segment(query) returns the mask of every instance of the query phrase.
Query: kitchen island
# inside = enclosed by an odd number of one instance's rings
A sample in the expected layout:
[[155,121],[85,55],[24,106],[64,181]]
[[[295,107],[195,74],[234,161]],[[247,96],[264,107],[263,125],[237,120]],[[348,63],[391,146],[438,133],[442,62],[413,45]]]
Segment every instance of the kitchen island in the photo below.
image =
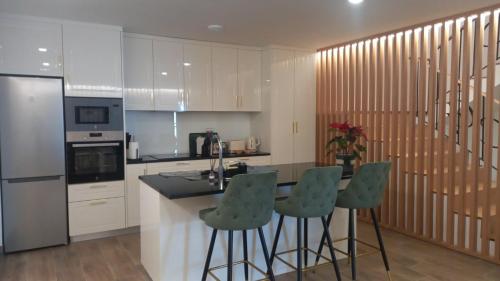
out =
[[[224,190],[220,189],[218,185],[211,185],[206,177],[196,172],[178,174],[164,174],[145,176],[140,177],[141,256],[141,262],[151,278],[155,281],[186,280],[200,280],[210,240],[211,230],[198,216],[199,210],[216,206],[222,198]],[[307,169],[321,165],[314,163],[300,163],[268,166],[248,167],[248,173],[253,173],[274,170],[278,173],[278,184],[277,197],[286,197],[290,192],[292,185],[296,183]],[[289,250],[294,248],[296,244],[296,223],[295,219],[285,217],[282,232],[278,246],[278,252]],[[336,208],[330,229],[334,239],[342,238],[347,236],[348,214],[347,210]],[[265,263],[256,231],[248,231],[248,238],[249,260],[261,268],[265,268]],[[212,258],[211,267],[227,263],[227,233],[221,233],[217,238]],[[323,230],[319,219],[311,219],[309,223],[308,238],[309,247],[317,250]],[[269,250],[271,248],[279,216],[275,213],[270,223],[263,228]],[[234,261],[241,260],[243,255],[243,246],[241,232],[235,232],[234,243]],[[275,259],[273,266],[276,275],[294,270]],[[250,280],[257,280],[263,278],[256,270],[250,270]],[[292,264],[295,264],[295,255],[293,253],[280,256]],[[234,267],[234,277],[243,276],[243,265]],[[335,243],[336,248],[346,251],[347,247],[346,241]],[[349,180],[347,176],[341,181],[339,189],[345,187]],[[215,273],[224,281],[225,270],[222,269]],[[314,262],[314,258],[310,253],[309,258],[309,266]],[[337,258],[343,258],[341,254],[337,254]],[[322,252],[328,257],[327,251]]]

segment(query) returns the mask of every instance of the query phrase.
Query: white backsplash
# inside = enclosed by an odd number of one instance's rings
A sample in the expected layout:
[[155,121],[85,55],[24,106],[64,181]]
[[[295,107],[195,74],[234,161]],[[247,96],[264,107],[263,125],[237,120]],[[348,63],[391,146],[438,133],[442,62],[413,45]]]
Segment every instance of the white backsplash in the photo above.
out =
[[185,153],[189,152],[189,133],[205,132],[208,127],[219,133],[223,141],[244,139],[250,135],[250,127],[251,113],[229,112],[160,112],[138,111],[127,111],[125,116],[126,120],[126,131],[134,135],[139,144],[139,150],[141,155],[159,154],[168,153]]

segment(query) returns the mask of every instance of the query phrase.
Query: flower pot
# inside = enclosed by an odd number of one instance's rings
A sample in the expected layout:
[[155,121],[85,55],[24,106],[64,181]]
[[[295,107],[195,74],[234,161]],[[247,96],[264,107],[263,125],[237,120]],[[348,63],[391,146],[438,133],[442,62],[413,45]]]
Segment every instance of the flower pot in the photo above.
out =
[[354,170],[353,163],[353,161],[355,158],[354,154],[344,154],[338,153],[337,155],[336,153],[337,165],[341,165],[343,168],[343,174],[346,175],[352,175]]

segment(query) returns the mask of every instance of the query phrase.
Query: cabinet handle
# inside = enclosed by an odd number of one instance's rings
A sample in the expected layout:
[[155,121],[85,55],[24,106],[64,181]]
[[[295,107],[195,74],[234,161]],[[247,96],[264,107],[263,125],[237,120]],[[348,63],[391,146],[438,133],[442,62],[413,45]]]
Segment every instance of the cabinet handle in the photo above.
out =
[[188,162],[177,162],[176,165],[181,166],[186,166],[191,164]]
[[243,107],[243,96],[240,96],[240,107]]
[[89,205],[94,206],[107,204],[107,201],[99,201],[97,202],[93,202],[89,203]]
[[251,159],[247,158],[240,158],[239,161],[248,161]]
[[92,189],[103,188],[105,188],[107,187],[107,185],[93,185],[89,187]]
[[299,124],[297,120],[295,123],[296,123],[296,134],[300,133],[299,132],[299,128],[298,130],[299,127]]

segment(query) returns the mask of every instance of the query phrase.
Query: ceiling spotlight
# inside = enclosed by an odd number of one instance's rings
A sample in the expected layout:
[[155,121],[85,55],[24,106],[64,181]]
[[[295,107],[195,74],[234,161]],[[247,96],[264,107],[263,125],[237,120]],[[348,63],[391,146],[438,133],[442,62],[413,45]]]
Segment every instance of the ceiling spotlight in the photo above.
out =
[[208,28],[210,31],[217,32],[222,31],[223,27],[222,25],[216,24],[211,24],[213,25],[209,25]]
[[191,63],[187,62],[186,63],[185,61],[184,66],[191,66]]
[[47,48],[43,48],[41,47],[37,49],[39,50],[37,51],[42,52],[47,52]]
[[166,76],[169,74],[166,72],[161,72],[161,75]]
[[357,5],[357,4],[361,4],[364,0],[348,0],[349,2],[349,3]]

